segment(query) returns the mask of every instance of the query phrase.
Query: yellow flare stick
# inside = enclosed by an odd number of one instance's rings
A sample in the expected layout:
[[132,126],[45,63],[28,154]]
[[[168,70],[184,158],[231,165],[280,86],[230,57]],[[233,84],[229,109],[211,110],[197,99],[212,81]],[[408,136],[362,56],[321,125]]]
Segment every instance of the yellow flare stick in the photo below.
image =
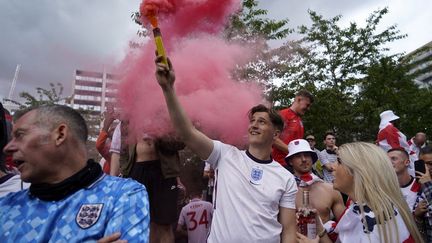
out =
[[158,56],[162,56],[163,58],[162,62],[167,65],[168,65],[166,54],[162,39],[161,32],[159,28],[154,28],[153,30],[155,45],[156,43],[156,48]]

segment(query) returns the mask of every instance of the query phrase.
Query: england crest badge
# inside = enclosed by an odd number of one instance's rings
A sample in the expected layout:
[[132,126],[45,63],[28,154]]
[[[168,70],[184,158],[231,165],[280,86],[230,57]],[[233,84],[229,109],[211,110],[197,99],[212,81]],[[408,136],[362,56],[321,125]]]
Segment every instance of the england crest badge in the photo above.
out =
[[76,217],[76,222],[81,228],[85,229],[89,228],[95,224],[98,220],[100,216],[102,211],[103,205],[102,203],[98,204],[85,204],[81,205]]
[[250,182],[255,185],[260,185],[262,180],[263,174],[263,169],[261,167],[257,166],[256,166],[252,168],[251,173],[251,177]]

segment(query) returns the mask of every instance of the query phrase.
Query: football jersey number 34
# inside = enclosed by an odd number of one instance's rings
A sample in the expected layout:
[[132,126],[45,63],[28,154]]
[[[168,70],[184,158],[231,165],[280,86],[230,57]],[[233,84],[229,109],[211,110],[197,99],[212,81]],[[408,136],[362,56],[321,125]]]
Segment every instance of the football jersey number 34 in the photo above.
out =
[[208,225],[207,210],[203,210],[203,211],[200,217],[199,221],[198,223],[195,217],[196,216],[196,212],[190,212],[186,214],[189,216],[189,222],[191,223],[189,228],[187,229],[190,231],[192,231],[196,229],[198,225],[205,225],[206,228],[208,228]]

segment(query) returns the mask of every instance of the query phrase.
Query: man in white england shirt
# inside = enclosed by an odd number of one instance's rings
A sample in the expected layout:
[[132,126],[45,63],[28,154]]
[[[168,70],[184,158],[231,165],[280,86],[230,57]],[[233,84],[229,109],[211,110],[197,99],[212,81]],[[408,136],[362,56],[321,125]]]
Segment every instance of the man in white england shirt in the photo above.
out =
[[279,114],[262,105],[254,106],[249,113],[248,139],[249,145],[247,151],[242,151],[233,146],[218,141],[212,140],[195,128],[181,106],[173,86],[175,78],[172,67],[162,63],[162,57],[158,57],[156,77],[164,95],[173,126],[184,142],[194,153],[214,167],[215,173],[214,213],[208,242],[236,243],[241,242],[256,243],[296,242],[295,199],[297,188],[293,175],[272,159],[271,154],[272,144],[279,135],[283,127],[283,121]]

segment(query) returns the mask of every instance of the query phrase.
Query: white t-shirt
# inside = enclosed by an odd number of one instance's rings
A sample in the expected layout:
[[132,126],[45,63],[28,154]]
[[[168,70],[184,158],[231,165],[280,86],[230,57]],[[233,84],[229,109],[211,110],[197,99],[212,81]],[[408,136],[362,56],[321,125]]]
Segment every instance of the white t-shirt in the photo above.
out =
[[[20,177],[20,175],[13,175],[5,181],[0,184],[0,197],[2,197],[6,195],[11,192],[16,192],[21,190],[26,189],[30,186],[30,183],[23,182]],[[7,175],[8,177],[10,176],[8,175]]]
[[416,180],[412,178],[412,180],[410,184],[405,187],[401,187],[401,191],[403,196],[409,207],[411,211],[414,211],[414,208],[418,197],[420,196],[422,198],[420,199],[425,199],[425,197],[423,193],[420,194],[418,193],[421,189],[421,184],[417,182],[416,181]]
[[295,209],[295,199],[297,191],[296,183],[293,175],[274,160],[266,161],[261,161],[255,158],[246,151],[242,151],[233,146],[221,143],[220,141],[214,141],[214,147],[212,152],[206,162],[210,163],[215,169],[215,188],[213,197],[214,207],[214,214],[208,242],[236,243],[241,242],[253,243],[254,242],[264,243],[280,242],[280,235],[282,231],[282,226],[278,221],[279,207]]
[[[405,187],[401,187],[401,192],[411,211],[414,212],[416,207],[417,207],[419,202],[425,200],[427,201],[426,198],[425,194],[421,191],[421,184],[414,179],[413,178],[411,183]],[[432,204],[429,202],[427,205],[428,209],[428,213],[427,211],[424,216],[428,221],[431,226],[432,224]]]
[[[204,171],[209,172],[214,169],[212,167],[208,162],[205,162],[205,164]],[[214,178],[209,178],[208,183],[208,187],[213,187],[214,185]]]
[[206,243],[208,234],[210,227],[212,219],[213,211],[213,207],[211,203],[198,199],[192,199],[187,205],[182,208],[179,218],[178,225],[186,225],[187,230],[188,234],[188,243]]

